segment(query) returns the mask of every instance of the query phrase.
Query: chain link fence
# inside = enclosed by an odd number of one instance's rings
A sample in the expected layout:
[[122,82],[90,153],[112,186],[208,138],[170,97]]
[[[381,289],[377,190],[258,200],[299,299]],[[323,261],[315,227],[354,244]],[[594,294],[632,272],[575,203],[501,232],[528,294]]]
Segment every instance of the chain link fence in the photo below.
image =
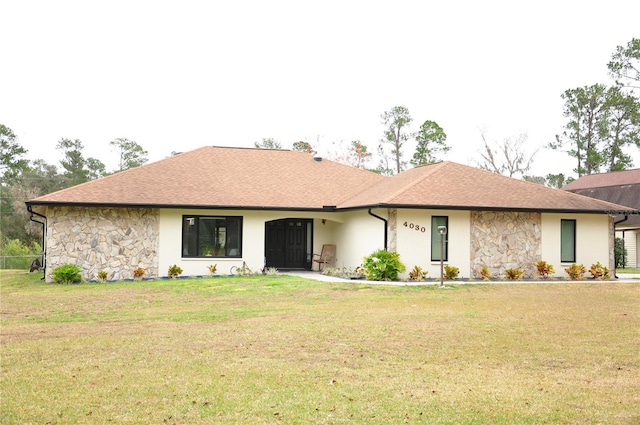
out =
[[0,256],[0,269],[10,269],[25,270],[29,270],[32,262],[36,259],[40,260],[40,264],[43,264],[43,256],[39,255],[23,255],[21,256]]

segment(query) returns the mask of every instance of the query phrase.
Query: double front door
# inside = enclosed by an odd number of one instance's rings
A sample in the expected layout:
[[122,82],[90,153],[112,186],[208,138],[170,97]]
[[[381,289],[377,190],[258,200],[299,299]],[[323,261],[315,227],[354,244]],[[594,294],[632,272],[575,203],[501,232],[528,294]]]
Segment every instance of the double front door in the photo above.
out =
[[280,269],[311,269],[312,257],[312,247],[313,221],[310,219],[281,219],[272,221],[265,222],[265,257],[266,267],[274,267]]

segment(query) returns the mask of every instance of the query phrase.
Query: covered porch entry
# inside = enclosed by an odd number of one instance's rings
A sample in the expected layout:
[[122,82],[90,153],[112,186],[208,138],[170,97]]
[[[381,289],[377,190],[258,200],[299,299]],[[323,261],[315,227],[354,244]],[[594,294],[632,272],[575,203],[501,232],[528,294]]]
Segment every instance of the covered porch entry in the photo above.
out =
[[313,243],[313,219],[300,219],[288,218],[269,221],[265,222],[265,266],[281,269],[298,270],[311,270],[312,265]]

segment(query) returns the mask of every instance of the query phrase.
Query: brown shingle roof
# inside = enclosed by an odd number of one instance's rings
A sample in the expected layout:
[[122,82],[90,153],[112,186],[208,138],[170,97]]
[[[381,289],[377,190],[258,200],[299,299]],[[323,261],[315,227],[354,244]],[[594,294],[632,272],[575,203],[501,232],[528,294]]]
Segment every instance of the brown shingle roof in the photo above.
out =
[[181,207],[269,209],[293,209],[308,210],[334,206],[345,209],[384,206],[431,208],[487,209],[590,212],[629,209],[614,204],[511,178],[452,162],[445,162],[414,168],[389,178],[328,160],[317,161],[308,154],[295,151],[218,147],[204,147],[153,163],[46,195],[27,202],[34,205],[43,204]]
[[[636,209],[640,209],[640,169],[629,170],[584,176],[567,185],[563,189],[574,193],[622,205],[625,205]],[[640,215],[633,215],[628,218],[624,225],[640,225]]]
[[564,190],[573,191],[580,189],[602,187],[607,187],[634,184],[640,184],[640,168],[636,169],[589,175],[583,176],[563,187]]
[[66,204],[135,205],[176,207],[180,206],[207,207],[278,209],[316,209],[334,205],[385,178],[377,174],[328,160],[316,161],[311,155],[295,151],[220,147],[204,147],[156,162],[36,198],[29,203],[36,204],[62,203]]
[[628,208],[528,182],[511,178],[477,168],[446,161],[438,163],[414,168],[379,182],[374,186],[338,206],[344,208],[350,208],[366,205],[382,204],[392,206],[414,206],[438,208],[486,209],[549,211],[594,211],[624,210]]

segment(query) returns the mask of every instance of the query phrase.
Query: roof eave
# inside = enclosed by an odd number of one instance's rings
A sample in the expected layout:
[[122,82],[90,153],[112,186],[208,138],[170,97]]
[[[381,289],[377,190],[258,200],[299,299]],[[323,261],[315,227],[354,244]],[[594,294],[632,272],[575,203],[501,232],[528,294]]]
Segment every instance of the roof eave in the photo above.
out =
[[336,211],[335,206],[309,207],[266,206],[238,205],[198,205],[176,204],[156,204],[134,203],[101,203],[79,202],[63,202],[41,201],[25,201],[26,206],[48,206],[71,207],[109,208],[135,208],[178,209],[200,209],[223,210],[258,210],[262,211],[266,210],[273,211],[320,211],[324,212],[331,211]]
[[447,210],[499,211],[524,212],[564,213],[583,214],[606,214],[614,216],[627,215],[640,215],[640,211],[631,209],[625,210],[590,209],[552,208],[525,208],[465,205],[467,206],[453,205],[396,204],[378,203],[345,207],[335,206],[308,207],[266,206],[244,205],[201,205],[167,204],[121,203],[61,202],[39,201],[25,201],[26,206],[57,206],[103,208],[147,208],[170,209],[208,209],[221,210],[290,211],[335,212],[359,210],[374,208],[395,208],[418,209]]
[[341,211],[356,210],[372,208],[395,208],[418,209],[447,210],[494,211],[531,212],[589,214],[606,214],[614,216],[621,215],[635,215],[640,214],[640,211],[636,211],[631,209],[627,210],[591,209],[552,208],[529,208],[507,207],[484,206],[464,205],[440,205],[410,204],[394,204],[380,203],[378,204],[370,204],[358,206],[342,207],[338,207],[337,210]]

